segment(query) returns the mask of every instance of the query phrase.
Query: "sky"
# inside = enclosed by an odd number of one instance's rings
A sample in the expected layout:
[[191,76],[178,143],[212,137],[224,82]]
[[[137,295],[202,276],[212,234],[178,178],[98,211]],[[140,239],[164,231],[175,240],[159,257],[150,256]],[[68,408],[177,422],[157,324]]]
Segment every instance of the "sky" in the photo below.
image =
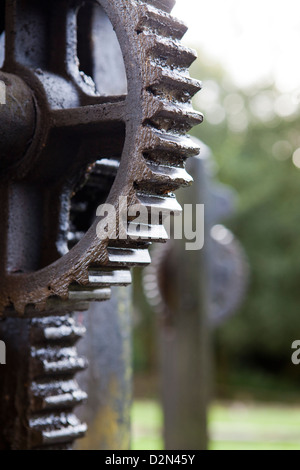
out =
[[184,21],[189,27],[189,31],[183,41],[190,45],[198,45],[208,57],[215,61],[220,62],[233,79],[236,85],[241,88],[261,84],[274,82],[281,93],[289,93],[300,88],[300,66],[299,62],[300,34],[300,0],[192,0],[177,0],[173,14]]

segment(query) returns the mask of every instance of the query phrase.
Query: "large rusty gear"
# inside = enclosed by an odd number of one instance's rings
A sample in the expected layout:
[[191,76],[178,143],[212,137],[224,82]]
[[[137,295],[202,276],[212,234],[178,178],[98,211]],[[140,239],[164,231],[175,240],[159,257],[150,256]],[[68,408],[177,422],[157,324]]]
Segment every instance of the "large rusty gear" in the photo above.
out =
[[[13,357],[16,363],[24,357],[18,376],[8,371],[0,385],[0,397],[9,397],[7,402],[0,404],[0,415],[5,426],[0,434],[0,448],[68,448],[74,439],[84,434],[86,427],[78,421],[71,410],[86,397],[74,380],[75,374],[86,366],[84,359],[77,356],[75,344],[83,332],[66,313],[86,309],[88,300],[104,300],[110,297],[110,286],[130,284],[130,267],[147,265],[150,260],[148,249],[150,241],[163,241],[166,235],[161,225],[140,227],[141,239],[113,239],[108,232],[107,240],[99,240],[96,234],[97,219],[81,228],[77,223],[88,204],[90,213],[102,202],[111,203],[118,211],[119,197],[126,196],[128,205],[141,204],[164,215],[180,210],[172,191],[192,182],[184,168],[186,158],[198,153],[198,149],[185,133],[203,117],[191,108],[191,98],[200,88],[199,82],[189,78],[188,69],[195,58],[194,52],[179,43],[187,28],[170,15],[174,0],[52,0],[44,3],[39,0],[6,0],[5,37],[5,60],[0,79],[5,82],[7,103],[0,107],[0,179],[2,232],[0,298],[0,325],[3,317],[5,340],[18,333],[19,340]],[[126,95],[110,96],[97,92],[93,80],[80,71],[77,54],[77,14],[83,5],[90,6],[85,27],[90,28],[94,5],[100,5],[114,28],[121,48],[127,75],[128,90]],[[11,392],[19,389],[18,407]],[[19,420],[13,420],[14,413],[19,415]]]
[[[169,192],[192,181],[184,169],[185,158],[198,152],[185,133],[202,118],[190,105],[191,98],[199,89],[199,83],[188,76],[188,68],[195,59],[194,52],[180,44],[179,40],[186,31],[185,26],[169,15],[173,1],[102,0],[98,2],[106,12],[115,30],[121,46],[127,73],[128,93],[126,97],[105,97],[95,93],[93,84],[79,72],[76,45],[76,15],[82,1],[65,0],[46,2],[35,0],[19,1],[7,0],[6,55],[1,79],[8,85],[8,105],[13,113],[16,101],[24,98],[14,96],[21,87],[28,107],[24,121],[19,124],[24,142],[32,141],[24,155],[14,141],[8,144],[7,155],[13,148],[15,157],[2,171],[2,201],[8,200],[6,218],[16,217],[16,206],[22,207],[23,221],[25,216],[38,227],[30,239],[22,237],[14,222],[7,228],[8,250],[13,246],[17,253],[10,262],[1,282],[1,311],[7,315],[15,309],[19,313],[49,310],[47,299],[78,300],[77,288],[70,295],[69,285],[79,285],[84,292],[97,289],[93,295],[87,294],[87,298],[107,298],[109,285],[127,282],[123,270],[133,266],[146,264],[150,261],[146,242],[116,242],[110,247],[109,238],[101,242],[96,235],[96,221],[78,244],[68,251],[66,247],[66,231],[69,215],[69,199],[82,174],[104,153],[121,157],[120,166],[106,201],[118,208],[119,196],[126,196],[130,204],[140,203],[166,212],[176,209],[176,202]],[[153,234],[148,234],[149,241],[160,240],[163,235],[153,227]],[[5,119],[6,107],[2,106],[1,124]],[[40,200],[37,208],[31,201],[36,198]],[[43,240],[34,244],[34,237],[39,237]],[[124,145],[122,139],[125,127]]]

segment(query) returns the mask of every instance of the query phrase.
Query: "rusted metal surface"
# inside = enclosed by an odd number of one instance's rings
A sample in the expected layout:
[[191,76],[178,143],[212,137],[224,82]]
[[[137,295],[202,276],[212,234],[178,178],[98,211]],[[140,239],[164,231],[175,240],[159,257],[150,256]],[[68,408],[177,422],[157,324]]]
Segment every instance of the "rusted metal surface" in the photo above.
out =
[[[200,88],[199,83],[188,76],[188,68],[195,59],[194,52],[182,46],[180,40],[187,28],[168,14],[175,3],[171,0],[101,0],[97,1],[69,0],[54,0],[48,3],[37,0],[5,0],[5,24],[0,22],[0,60],[3,55],[5,35],[5,57],[0,77],[8,86],[8,104],[1,107],[0,126],[6,133],[0,141],[0,215],[2,223],[0,250],[0,315],[3,334],[11,345],[11,365],[5,370],[0,399],[7,396],[9,404],[13,402],[14,384],[17,380],[19,406],[10,405],[1,417],[0,428],[5,429],[8,421],[22,427],[21,434],[9,432],[3,440],[5,448],[35,448],[41,446],[68,445],[85,430],[83,426],[60,409],[75,406],[76,400],[62,398],[52,401],[58,405],[52,413],[32,407],[31,381],[42,378],[48,391],[55,390],[54,377],[48,382],[43,375],[31,376],[31,357],[37,347],[41,352],[42,362],[52,358],[56,374],[64,360],[59,351],[76,366],[66,374],[72,376],[77,369],[74,349],[66,347],[73,339],[62,336],[52,352],[52,340],[46,337],[36,345],[33,332],[38,318],[49,317],[50,324],[58,316],[62,325],[70,319],[64,313],[88,308],[87,300],[108,300],[112,285],[127,285],[130,281],[129,267],[148,264],[148,243],[161,239],[155,227],[148,231],[147,239],[112,240],[112,231],[104,241],[97,238],[95,209],[99,203],[108,202],[118,209],[120,196],[127,197],[128,208],[136,203],[166,213],[177,207],[171,191],[192,181],[184,169],[186,158],[197,153],[197,148],[185,134],[193,126],[202,121],[202,116],[191,108],[191,98]],[[102,32],[101,40],[109,44],[108,55],[116,54],[114,81],[108,79],[107,55],[99,59],[89,38],[92,30]],[[17,376],[13,376],[22,355],[26,358]],[[21,325],[25,325],[19,345],[14,347]],[[81,190],[89,174],[90,182]],[[117,38],[111,37],[114,28]],[[81,391],[74,394],[82,397]]]
[[26,150],[29,146],[34,134],[36,116],[35,103],[33,94],[29,87],[18,77],[10,74],[2,74],[0,71],[0,80],[5,84],[6,92],[6,101],[5,105],[0,106],[0,138],[1,146],[0,171],[5,171],[6,169],[16,165],[22,158]]
[[132,358],[131,329],[132,321],[131,288],[112,288],[112,298],[103,304],[95,303],[91,304],[89,311],[80,316],[87,332],[84,338],[79,344],[79,350],[80,354],[87,357],[89,362],[89,367],[84,373],[79,375],[79,383],[82,388],[87,391],[89,399],[78,409],[78,415],[88,426],[88,432],[83,440],[78,441],[76,448],[82,450],[127,450],[130,446],[130,415],[132,399]]
[[77,355],[75,345],[77,341],[84,333],[84,328],[77,326],[71,316],[52,316],[44,318],[34,319],[8,318],[0,322],[0,334],[7,346],[7,365],[1,369],[0,395],[0,413],[1,419],[0,450],[36,449],[40,448],[55,449],[64,449],[69,447],[69,443],[78,437],[83,436],[86,430],[86,425],[80,422],[73,413],[73,408],[86,399],[86,393],[80,390],[74,377],[77,372],[85,369],[87,364],[85,359]]
[[[104,0],[100,2],[115,29],[123,54],[127,75],[128,91],[126,96],[105,96],[95,91],[94,83],[81,72],[77,60],[77,38],[76,15],[82,2],[58,1],[44,3],[37,0],[8,0],[6,15],[6,53],[3,73],[17,74],[33,92],[36,103],[36,125],[31,144],[16,168],[3,170],[1,189],[3,203],[3,218],[8,221],[3,231],[3,260],[12,243],[15,248],[14,259],[7,259],[8,269],[4,266],[0,292],[0,311],[12,305],[21,316],[32,303],[38,311],[46,310],[47,298],[56,296],[64,300],[68,299],[70,283],[76,283],[88,289],[93,288],[89,282],[89,267],[105,266],[115,268],[126,265],[128,256],[138,249],[147,249],[144,242],[125,244],[128,251],[123,253],[124,241],[109,247],[109,238],[101,242],[96,235],[97,219],[80,242],[71,251],[67,252],[67,238],[69,211],[69,198],[81,183],[88,167],[102,156],[119,161],[120,168],[105,199],[117,208],[121,194],[128,197],[129,204],[138,203],[162,206],[170,202],[167,193],[190,181],[179,168],[183,167],[186,157],[195,154],[195,145],[183,134],[200,121],[202,117],[192,109],[189,103],[192,96],[199,88],[199,84],[186,75],[187,69],[195,58],[194,53],[178,42],[186,28],[166,13],[153,7],[151,3],[123,0]],[[14,227],[15,209],[28,203],[32,228],[31,243]],[[161,3],[162,8],[169,9],[172,3]],[[38,204],[32,204],[32,200],[38,200]]]

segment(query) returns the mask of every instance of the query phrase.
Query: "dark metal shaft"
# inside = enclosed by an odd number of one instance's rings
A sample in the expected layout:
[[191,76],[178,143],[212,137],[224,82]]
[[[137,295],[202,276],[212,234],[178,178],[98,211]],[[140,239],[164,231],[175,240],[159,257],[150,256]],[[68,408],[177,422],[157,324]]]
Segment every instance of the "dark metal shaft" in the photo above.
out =
[[63,449],[68,449],[76,438],[83,436],[86,430],[86,425],[81,423],[73,413],[73,408],[82,402],[86,397],[86,393],[80,390],[74,377],[76,373],[86,367],[86,360],[77,355],[75,345],[77,341],[84,333],[85,329],[77,325],[70,315],[62,315],[35,319],[8,318],[0,321],[0,336],[5,342],[7,349],[7,364],[1,368],[0,397],[0,450]]
[[34,135],[36,120],[36,111],[34,98],[32,92],[22,79],[14,75],[0,72],[0,79],[5,85],[5,104],[0,105],[0,171],[9,167],[19,162],[24,156],[29,147]]
[[103,303],[92,303],[88,312],[84,313],[82,317],[87,333],[79,345],[79,352],[88,358],[89,366],[85,372],[79,375],[79,385],[88,392],[89,399],[78,411],[78,416],[88,424],[88,431],[85,438],[77,443],[77,449],[86,450],[128,450],[130,446],[130,412],[132,396],[131,320],[131,288],[118,287],[113,289],[111,299]]

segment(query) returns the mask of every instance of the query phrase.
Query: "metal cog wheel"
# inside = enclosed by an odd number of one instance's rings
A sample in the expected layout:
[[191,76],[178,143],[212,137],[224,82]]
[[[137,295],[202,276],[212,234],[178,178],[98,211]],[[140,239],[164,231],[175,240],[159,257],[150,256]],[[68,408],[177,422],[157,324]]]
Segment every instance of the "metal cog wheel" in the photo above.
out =
[[[170,15],[174,0],[52,0],[44,3],[39,0],[6,0],[5,27],[2,23],[4,1],[0,2],[0,65],[5,44],[5,58],[0,77],[6,87],[6,105],[0,107],[0,185],[2,230],[0,300],[0,330],[14,349],[13,362],[18,366],[18,375],[6,367],[0,385],[0,414],[1,418],[0,447],[66,449],[77,438],[85,434],[86,428],[73,413],[73,408],[87,398],[74,379],[76,373],[86,367],[85,359],[78,356],[75,345],[84,332],[67,313],[87,309],[89,300],[104,300],[110,297],[110,286],[130,284],[131,279],[130,268],[150,263],[148,248],[151,242],[164,240],[167,236],[161,223],[164,216],[181,209],[172,192],[179,187],[191,184],[191,179],[184,169],[186,157],[198,154],[198,149],[185,133],[193,126],[202,121],[202,115],[192,110],[191,99],[200,88],[199,82],[189,78],[188,69],[195,58],[194,52],[179,43],[187,28]],[[127,94],[114,95],[97,88],[89,73],[91,49],[95,46],[90,30],[96,7],[100,9],[98,30],[107,26],[107,19],[114,29],[121,50],[127,77]],[[112,204],[118,213],[120,197],[126,198],[125,212],[137,204],[161,215],[157,225],[140,226],[140,238],[132,239],[129,227],[127,239],[114,238],[111,231],[103,241],[97,237],[96,229],[99,219],[94,217],[98,205],[104,202]],[[98,72],[104,80],[108,65],[101,63]],[[83,22],[83,40],[81,53],[78,29]],[[87,8],[86,14],[80,19],[81,8]],[[85,63],[84,72],[77,57]]]
[[[185,26],[170,15],[174,2],[170,0],[101,0],[93,3],[101,6],[111,21],[121,47],[127,74],[128,92],[126,96],[100,96],[91,80],[79,71],[76,46],[77,36],[77,12],[84,2],[77,0],[54,0],[46,3],[35,0],[8,0],[6,10],[6,56],[0,79],[7,84],[7,103],[12,114],[21,113],[16,102],[25,101],[18,123],[10,127],[4,146],[1,181],[2,201],[7,201],[1,215],[8,220],[6,228],[6,263],[0,287],[0,307],[7,315],[15,313],[31,315],[35,312],[56,309],[57,299],[69,300],[70,311],[80,299],[108,299],[110,285],[130,283],[130,275],[127,270],[132,266],[149,264],[150,259],[145,241],[117,240],[110,244],[110,233],[106,241],[100,241],[96,235],[97,219],[84,236],[71,250],[67,249],[67,229],[69,222],[69,199],[89,167],[94,164],[94,174],[113,171],[113,183],[106,200],[118,210],[119,196],[128,197],[128,205],[141,204],[164,213],[178,209],[175,198],[169,193],[181,186],[190,184],[191,179],[184,169],[185,159],[198,152],[193,143],[185,134],[193,126],[201,122],[202,116],[193,110],[190,102],[192,97],[200,88],[199,82],[188,77],[188,68],[195,59],[195,53],[179,43],[186,30]],[[160,241],[165,236],[157,227],[147,228],[148,241]],[[0,124],[7,122],[7,106],[1,107]],[[21,135],[17,143],[14,137],[16,131]],[[109,153],[110,159],[98,158]],[[8,160],[13,150],[14,161]],[[116,155],[116,166],[112,161]]]

